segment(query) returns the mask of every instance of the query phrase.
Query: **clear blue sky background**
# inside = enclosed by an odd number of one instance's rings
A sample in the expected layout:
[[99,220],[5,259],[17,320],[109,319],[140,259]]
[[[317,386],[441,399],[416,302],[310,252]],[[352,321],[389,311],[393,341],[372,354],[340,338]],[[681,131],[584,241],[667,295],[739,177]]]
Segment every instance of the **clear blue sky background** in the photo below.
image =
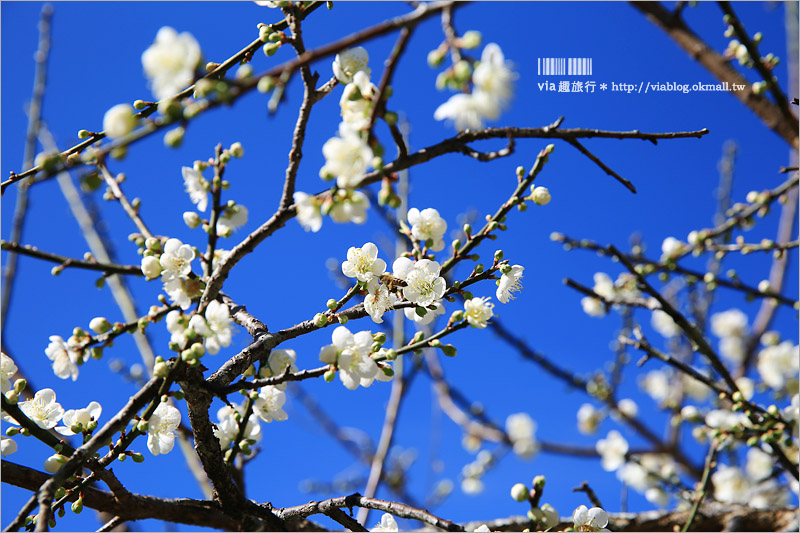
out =
[[[510,230],[481,250],[485,263],[497,247],[513,262],[526,266],[523,292],[515,302],[495,308],[503,322],[560,365],[588,375],[614,356],[608,347],[621,323],[615,314],[597,320],[581,312],[580,295],[561,284],[566,276],[591,286],[593,273],[603,270],[615,278],[621,268],[588,252],[566,252],[548,239],[552,230],[626,247],[631,233],[640,232],[654,257],[667,235],[685,239],[690,230],[711,226],[722,144],[731,139],[739,145],[733,198],[741,202],[749,190],[771,188],[783,181],[778,168],[789,163],[788,146],[728,93],[572,94],[539,91],[536,57],[593,57],[595,82],[713,82],[712,77],[627,3],[490,3],[466,5],[455,13],[458,31],[481,30],[485,43],[497,42],[520,74],[512,108],[493,125],[544,126],[564,114],[566,127],[653,131],[711,130],[704,138],[660,142],[589,140],[584,145],[638,187],[633,195],[565,143],[560,143],[537,182],[551,189],[552,204],[509,215]],[[75,144],[78,129],[100,130],[104,111],[118,103],[151,98],[139,59],[163,24],[195,35],[207,60],[222,61],[257,37],[256,23],[277,21],[278,12],[249,3],[55,3],[55,9],[44,118],[62,148]],[[143,198],[141,214],[153,231],[202,246],[204,233],[184,226],[180,213],[192,207],[183,189],[180,167],[211,156],[215,145],[242,141],[246,156],[228,166],[229,197],[249,207],[249,224],[220,246],[230,248],[272,214],[278,203],[300,92],[295,78],[277,115],[267,117],[266,97],[255,92],[190,124],[182,149],[165,149],[160,134],[134,145],[123,162],[111,161],[111,171],[127,173],[126,194]],[[465,496],[457,486],[461,467],[475,457],[460,446],[462,431],[439,411],[427,377],[417,378],[401,410],[395,444],[418,457],[407,478],[409,491],[423,500],[439,479],[454,479],[456,492],[432,512],[456,521],[497,518],[526,512],[507,495],[511,485],[544,473],[548,480],[545,497],[564,517],[587,499],[571,489],[588,479],[609,511],[620,510],[620,483],[595,460],[541,454],[526,462],[510,454],[484,477],[485,491],[477,496]],[[75,326],[86,327],[93,316],[121,319],[108,289],[97,290],[94,274],[72,269],[53,279],[49,264],[22,256],[4,344],[38,389],[53,387],[65,409],[84,407],[91,399],[102,402],[104,423],[138,388],[107,368],[110,359],[139,362],[131,340],[118,341],[102,361],[88,361],[76,383],[55,378],[44,352],[49,334],[68,337]],[[342,295],[324,264],[330,257],[341,263],[348,247],[376,241],[387,264],[393,259],[389,228],[373,209],[365,226],[333,224],[328,218],[319,234],[305,233],[294,220],[241,262],[226,283],[225,291],[273,330],[286,328],[323,310],[327,299]],[[537,421],[539,438],[589,446],[617,425],[608,419],[594,438],[577,433],[575,411],[587,399],[526,362],[487,331],[467,330],[449,339],[459,347],[459,357],[442,362],[453,383],[500,424],[514,412],[527,412]],[[326,482],[367,475],[367,471],[316,425],[296,398],[288,396],[289,422],[263,424],[262,454],[248,469],[248,497],[280,507],[362,490],[363,486],[311,494],[300,491],[304,480]],[[436,207],[455,231],[464,212],[492,213],[514,190],[516,165],[530,166],[547,141],[519,140],[515,155],[489,164],[452,154],[411,170],[410,207]],[[24,107],[30,96],[40,2],[2,2],[2,174],[20,170],[26,124]],[[437,71],[427,67],[425,57],[443,39],[439,18],[419,25],[396,72],[391,106],[411,122],[410,145],[415,150],[453,135],[452,127],[432,120],[433,111],[451,95],[434,90]],[[88,249],[54,181],[33,187],[23,241],[66,256],[79,257]],[[390,386],[380,383],[350,393],[337,382],[308,381],[301,384],[341,426],[358,428],[377,441]],[[131,491],[165,497],[203,498],[177,449],[167,456],[151,457],[142,439],[132,447],[146,455],[144,464],[116,463],[114,471]],[[308,49],[409,10],[404,3],[336,2],[333,11],[318,10],[303,25]],[[318,179],[323,143],[337,132],[339,88],[313,109],[297,189],[315,193],[326,186]],[[762,50],[785,57],[784,7],[779,3],[735,3],[749,32],[763,31]],[[137,264],[140,258],[125,237],[135,229],[116,204],[105,203],[94,197],[120,263]],[[691,26],[720,52],[727,46],[720,8],[710,3],[683,11]],[[637,388],[635,367],[626,370],[620,397],[634,397],[650,428],[662,434],[666,419]],[[300,368],[317,367],[319,346],[330,343],[331,328],[285,344],[297,351]],[[8,459],[39,469],[50,452],[32,439],[16,437],[20,450]],[[755,284],[767,276],[769,256],[759,255],[726,263]],[[7,526],[30,493],[4,484],[1,525]],[[366,43],[375,81],[396,37],[391,35]],[[136,278],[129,282],[143,312],[154,302],[161,285]],[[249,343],[247,332],[237,329],[232,346],[203,361],[212,370]],[[722,289],[713,310],[741,307],[753,319],[758,306]],[[70,530],[97,529],[96,514],[88,509],[77,518],[69,512],[59,527]],[[777,313],[775,327],[797,343],[797,316],[783,307]],[[258,52],[252,64],[256,73],[292,57],[289,47],[270,59]],[[748,234],[748,242],[775,236],[776,212]],[[157,352],[168,357],[166,326],[161,322],[148,330]],[[3,239],[8,237],[15,193],[12,187],[2,200]],[[793,255],[786,293],[797,297],[797,260]],[[652,508],[640,494],[629,493],[629,510]],[[329,58],[312,65],[325,81],[331,74]],[[369,319],[349,324],[351,330],[379,330]],[[147,530],[172,527],[152,520],[132,525]],[[474,288],[477,296],[494,296],[492,282]],[[620,429],[634,448],[645,444],[625,428]],[[380,125],[377,134],[391,148],[389,133]],[[785,61],[776,71],[783,85],[787,78]],[[699,462],[705,451],[695,446],[691,453]],[[649,332],[649,315],[637,314]],[[702,269],[703,261],[686,263]]]

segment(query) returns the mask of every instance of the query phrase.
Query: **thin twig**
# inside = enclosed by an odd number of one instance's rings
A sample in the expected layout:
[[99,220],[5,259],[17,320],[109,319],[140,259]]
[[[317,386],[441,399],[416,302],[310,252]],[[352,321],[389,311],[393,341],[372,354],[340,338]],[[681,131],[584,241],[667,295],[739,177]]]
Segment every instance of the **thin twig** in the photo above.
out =
[[706,459],[703,471],[703,476],[700,482],[700,489],[689,516],[681,531],[684,532],[688,532],[692,524],[697,515],[698,510],[707,493],[710,480],[710,475],[714,465],[714,460],[717,450],[717,446],[718,444],[716,440],[712,440]]
[[[22,167],[27,168],[33,165],[37,139],[41,125],[42,109],[46,87],[47,73],[47,64],[49,56],[50,45],[51,22],[53,11],[52,4],[45,4],[42,9],[39,25],[39,38],[38,49],[34,56],[35,62],[35,72],[32,96],[28,113],[28,121]],[[8,310],[11,300],[15,279],[17,260],[17,256],[14,252],[7,254],[3,274],[3,287],[0,314],[2,321],[0,328],[5,337],[8,315]],[[28,192],[31,179],[22,182],[18,189],[14,212],[12,219],[9,240],[16,243],[22,240],[28,201]]]
[[8,242],[0,239],[0,247],[4,250],[56,263],[60,265],[64,268],[77,268],[105,272],[111,274],[125,274],[130,275],[143,276],[140,266],[132,265],[107,264],[94,261],[89,261],[72,258],[42,251],[35,247],[30,245],[21,245],[15,242]]

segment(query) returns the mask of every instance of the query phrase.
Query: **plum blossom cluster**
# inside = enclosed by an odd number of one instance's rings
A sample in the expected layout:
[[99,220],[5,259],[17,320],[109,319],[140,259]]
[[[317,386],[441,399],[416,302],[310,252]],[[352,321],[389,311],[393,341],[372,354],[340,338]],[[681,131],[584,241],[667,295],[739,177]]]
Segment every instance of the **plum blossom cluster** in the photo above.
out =
[[170,335],[170,348],[175,351],[180,352],[183,360],[191,364],[199,364],[199,359],[207,352],[213,355],[217,354],[221,348],[229,346],[232,340],[232,335],[230,311],[226,305],[217,301],[211,301],[202,314],[195,314],[190,317],[177,310],[170,311],[166,317],[166,326]]
[[344,326],[339,326],[332,332],[332,344],[324,346],[320,351],[319,358],[323,363],[331,365],[336,369],[324,375],[327,381],[331,381],[334,377],[337,370],[342,383],[348,390],[354,390],[360,386],[369,388],[375,380],[382,381],[390,381],[393,376],[393,371],[389,362],[385,360],[387,356],[387,352],[381,348],[381,340],[385,342],[386,338],[385,334],[373,334],[369,331],[361,331],[354,334]]
[[144,72],[150,83],[154,96],[160,100],[174,96],[193,82],[195,75],[195,71],[202,59],[202,53],[198,42],[189,32],[178,33],[173,27],[165,26],[160,28],[153,43],[142,55],[142,64]]
[[[714,498],[721,502],[731,504],[745,504],[757,509],[765,509],[785,506],[789,504],[789,493],[781,483],[772,476],[775,462],[771,454],[758,447],[748,449],[744,467],[723,464],[718,467],[711,477],[714,488]],[[797,493],[797,481],[787,475],[787,481],[794,482],[793,489]]]
[[437,88],[442,89],[448,87],[460,91],[435,110],[434,115],[435,120],[446,120],[452,122],[458,131],[483,127],[486,120],[496,120],[502,111],[507,108],[513,95],[514,81],[518,75],[512,70],[512,64],[506,60],[500,47],[494,43],[489,43],[484,48],[479,61],[461,59],[448,69],[440,74],[437,80]]
[[190,307],[192,299],[200,296],[203,289],[203,283],[192,276],[192,262],[196,256],[196,252],[190,245],[182,243],[179,239],[173,238],[167,240],[163,245],[159,239],[148,238],[145,243],[144,256],[141,263],[142,272],[149,281],[160,276],[165,291],[169,296],[172,302],[178,305],[185,311]]

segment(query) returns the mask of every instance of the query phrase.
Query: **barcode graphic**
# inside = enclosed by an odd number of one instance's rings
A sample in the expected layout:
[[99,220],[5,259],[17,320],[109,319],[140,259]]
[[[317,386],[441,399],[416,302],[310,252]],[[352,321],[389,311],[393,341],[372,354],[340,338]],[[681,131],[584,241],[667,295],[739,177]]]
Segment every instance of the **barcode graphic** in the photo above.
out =
[[592,58],[537,58],[537,64],[538,74],[541,75],[592,75]]

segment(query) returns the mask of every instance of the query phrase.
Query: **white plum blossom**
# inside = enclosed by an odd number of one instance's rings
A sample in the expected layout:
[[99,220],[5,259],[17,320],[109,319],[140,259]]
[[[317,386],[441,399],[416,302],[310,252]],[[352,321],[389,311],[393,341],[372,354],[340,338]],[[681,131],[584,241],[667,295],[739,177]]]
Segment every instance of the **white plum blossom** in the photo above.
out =
[[404,313],[407,319],[415,322],[417,326],[424,326],[434,321],[436,317],[445,313],[444,305],[442,301],[434,303],[429,306],[425,315],[421,316],[415,312],[415,308],[405,308]]
[[526,413],[517,413],[508,416],[505,424],[506,432],[513,445],[514,452],[518,455],[524,458],[531,457],[538,449],[538,445],[535,438],[535,434],[537,426],[536,422]]
[[230,236],[237,229],[247,223],[248,217],[248,209],[243,205],[237,204],[231,207],[227,207],[218,219],[216,229],[218,235],[226,237]]
[[411,231],[414,238],[424,243],[429,239],[433,242],[429,248],[433,251],[441,251],[444,247],[444,242],[443,237],[447,228],[447,224],[436,209],[430,208],[424,209],[420,211],[416,208],[410,208],[407,215],[409,224],[412,226]]
[[364,282],[369,282],[374,278],[383,274],[386,269],[386,264],[384,260],[377,257],[378,253],[377,245],[367,241],[361,248],[350,247],[347,252],[347,259],[341,265],[342,271],[345,276],[351,278],[355,278],[359,281]]
[[589,509],[583,504],[574,510],[572,517],[575,528],[579,531],[609,531],[605,528],[608,523],[608,515],[603,509],[596,507]]
[[305,231],[317,232],[321,229],[322,223],[322,217],[320,213],[319,205],[317,205],[315,197],[299,191],[294,193],[293,198],[296,206],[298,223],[302,226]]
[[145,74],[150,81],[153,93],[159,100],[171,97],[178,93],[192,83],[195,73],[195,69],[201,60],[201,52],[199,44],[193,36],[187,32],[178,34],[176,30],[167,25],[159,29],[154,42],[142,55],[142,63]]
[[452,121],[458,130],[482,128],[485,119],[492,120],[497,119],[502,109],[506,107],[512,95],[513,89],[513,81],[517,75],[510,70],[511,64],[506,61],[500,47],[494,43],[488,43],[484,49],[480,60],[472,74],[473,89],[471,93],[459,93],[454,95],[446,102],[440,105],[434,112],[434,119]]
[[13,359],[4,353],[0,354],[0,375],[1,391],[3,395],[14,387],[10,379],[17,373],[18,369],[13,360]]
[[333,72],[340,83],[347,84],[352,82],[356,72],[363,71],[368,75],[372,72],[368,66],[369,56],[365,48],[361,47],[354,47],[343,51],[336,55],[335,59],[332,66]]
[[617,402],[617,409],[611,412],[613,418],[620,419],[620,413],[630,418],[634,418],[638,412],[638,406],[633,400],[628,398],[624,398]]
[[163,269],[160,264],[159,259],[153,256],[147,256],[142,259],[141,265],[141,269],[143,273],[148,280],[152,280],[161,275]]
[[189,195],[192,202],[202,213],[206,210],[208,202],[208,181],[203,177],[201,172],[193,168],[184,166],[182,169],[182,174],[186,191]]
[[[259,374],[260,378],[268,378],[282,375],[288,368],[290,372],[294,373],[298,372],[298,368],[295,363],[297,356],[295,351],[290,349],[273,349],[267,359],[267,364],[260,369]],[[288,384],[284,382],[274,386],[281,390],[285,390]]]
[[21,402],[18,405],[22,412],[38,426],[44,429],[51,429],[55,427],[64,415],[64,410],[60,404],[56,402],[56,393],[51,389],[47,388],[36,392],[33,398],[29,400]]
[[607,438],[598,440],[595,447],[597,452],[600,454],[603,469],[607,471],[615,471],[625,463],[625,457],[630,447],[627,442],[618,431],[613,430],[608,433]]
[[[226,405],[219,409],[217,413],[217,417],[219,421],[215,426],[213,431],[220,443],[220,447],[223,451],[228,449],[238,436],[240,428],[239,421],[244,414],[244,408],[241,404],[233,407]],[[249,418],[244,431],[243,438],[257,442],[261,439],[261,428],[256,415],[251,414]]]
[[164,250],[159,259],[160,266],[163,268],[161,282],[167,282],[173,280],[187,277],[191,271],[191,263],[195,256],[194,250],[187,244],[183,244],[179,239],[171,238],[164,244]]
[[671,236],[664,239],[662,243],[662,258],[673,258],[678,256],[682,251],[685,245],[686,244]]
[[128,104],[118,104],[109,109],[105,114],[103,120],[103,128],[104,132],[108,137],[113,139],[122,137],[128,134],[135,128],[137,121],[134,108]]
[[613,300],[616,295],[616,291],[614,283],[608,275],[602,272],[594,273],[593,279],[594,283],[593,291],[601,297],[607,300]]
[[523,276],[524,267],[520,265],[513,265],[508,273],[503,273],[498,283],[498,287],[496,291],[496,296],[499,301],[505,304],[516,297],[511,293],[522,290],[521,280]]
[[457,130],[462,131],[472,129],[478,129],[483,127],[485,118],[493,119],[498,117],[500,110],[495,100],[486,93],[478,91],[469,94],[459,93],[452,96],[435,110],[433,119],[451,121]]
[[167,454],[173,449],[176,436],[175,430],[179,426],[181,419],[180,411],[176,408],[163,402],[158,405],[148,421],[148,430],[147,447],[153,455]]
[[729,430],[740,425],[747,425],[749,421],[744,413],[739,412],[735,413],[726,409],[715,409],[707,412],[705,419],[705,424],[710,428],[716,429]]
[[642,389],[656,401],[661,401],[668,397],[670,393],[669,377],[664,371],[658,370],[649,371],[645,376],[640,377],[639,384]]
[[461,485],[462,491],[466,494],[472,495],[481,493],[484,489],[484,484],[479,478],[475,477],[467,477],[462,480]]
[[79,354],[74,350],[64,341],[62,337],[53,335],[49,337],[50,342],[45,351],[48,358],[53,361],[52,366],[54,372],[56,376],[62,379],[70,378],[74,381],[77,380],[79,374],[78,365]]
[[5,457],[14,453],[17,451],[17,446],[16,442],[12,439],[4,436],[0,436],[0,456]]
[[473,533],[486,533],[491,531],[487,525],[486,524],[482,524],[482,525],[475,529]]
[[581,303],[583,311],[589,316],[601,318],[605,316],[606,312],[605,306],[603,302],[596,298],[587,296],[581,299]]
[[284,391],[275,386],[266,386],[261,388],[258,395],[253,404],[253,408],[254,412],[259,419],[267,423],[274,421],[284,421],[288,419],[288,415],[283,409],[286,399]]
[[164,290],[169,296],[172,302],[180,306],[182,310],[187,311],[191,305],[191,298],[184,280],[177,278],[172,278],[164,283]]
[[353,78],[353,82],[347,85],[341,96],[340,102],[341,114],[343,122],[353,129],[358,130],[366,129],[369,125],[369,121],[372,104],[371,99],[378,89],[369,80],[368,74],[363,71],[357,71]]
[[347,389],[353,390],[360,386],[369,387],[377,376],[379,370],[377,364],[370,356],[373,339],[371,332],[363,331],[353,334],[345,326],[338,326],[332,334],[333,344],[325,346],[321,349],[319,357],[322,362],[328,364],[336,364],[339,370],[340,379]]
[[669,314],[660,309],[656,309],[652,311],[651,324],[654,330],[664,337],[669,338],[677,336],[680,334],[681,330]]
[[371,529],[369,530],[372,532],[399,532],[398,525],[395,519],[392,515],[388,513],[384,513],[381,518],[381,522]]
[[[345,197],[335,203],[330,211],[331,218],[337,223],[345,223],[352,222],[356,224],[361,224],[365,222],[367,218],[366,213],[370,206],[369,199],[363,192],[356,190],[346,191]],[[341,188],[337,194],[345,193]]]
[[511,63],[506,61],[500,47],[495,43],[488,43],[483,49],[480,61],[475,68],[472,78],[476,90],[484,93],[493,99],[501,109],[505,107],[513,95],[513,82],[517,75],[511,69]]
[[737,309],[731,309],[725,312],[715,313],[711,318],[711,330],[716,336],[721,338],[730,336],[739,337],[743,337],[747,335],[747,329],[748,320],[746,315],[741,311]]
[[464,301],[464,314],[470,326],[477,328],[483,328],[487,327],[488,320],[493,316],[493,312],[494,304],[490,303],[488,297],[480,298],[477,297]]
[[339,136],[330,138],[324,145],[322,150],[326,161],[320,172],[321,176],[330,175],[337,177],[337,185],[341,188],[352,188],[360,182],[371,162],[373,157],[372,150],[357,132],[342,124],[339,129]]
[[175,343],[180,349],[186,348],[188,337],[190,334],[189,319],[178,310],[171,310],[166,316],[166,325],[167,329],[171,334],[170,342]]
[[367,288],[368,293],[365,297],[364,302],[365,309],[375,323],[383,323],[382,317],[385,312],[393,307],[397,300],[397,296],[389,291],[387,287],[379,282],[378,278],[374,278],[369,281]]
[[771,476],[775,462],[770,454],[758,448],[754,447],[748,450],[747,455],[747,460],[745,468],[748,477],[754,481],[761,481]]
[[714,488],[714,495],[715,499],[723,503],[738,503],[743,504],[747,503],[751,493],[752,487],[750,482],[739,468],[726,465],[722,465],[712,474],[711,478]]
[[96,422],[100,417],[102,410],[101,406],[97,401],[93,401],[88,404],[86,408],[74,410],[68,410],[64,413],[61,421],[63,425],[54,429],[59,433],[68,437],[77,433],[72,428],[79,425],[84,430],[88,429],[88,424],[93,421]]
[[776,345],[768,346],[762,349],[758,355],[757,368],[759,374],[766,385],[775,390],[782,390],[790,378],[796,380],[800,369],[800,346],[796,346],[789,339]]
[[581,433],[589,435],[595,433],[605,416],[603,412],[592,405],[588,403],[583,403],[577,412],[578,429]]
[[441,268],[438,262],[423,259],[413,262],[405,257],[399,257],[393,264],[393,270],[394,276],[405,281],[408,285],[403,288],[403,296],[409,301],[423,307],[427,306],[442,298],[446,290],[445,279],[439,276]]
[[226,347],[230,345],[232,336],[230,312],[227,305],[215,300],[210,302],[205,311],[204,316],[194,315],[189,322],[190,328],[204,337],[204,344],[209,353],[213,355],[218,353],[221,347]]

